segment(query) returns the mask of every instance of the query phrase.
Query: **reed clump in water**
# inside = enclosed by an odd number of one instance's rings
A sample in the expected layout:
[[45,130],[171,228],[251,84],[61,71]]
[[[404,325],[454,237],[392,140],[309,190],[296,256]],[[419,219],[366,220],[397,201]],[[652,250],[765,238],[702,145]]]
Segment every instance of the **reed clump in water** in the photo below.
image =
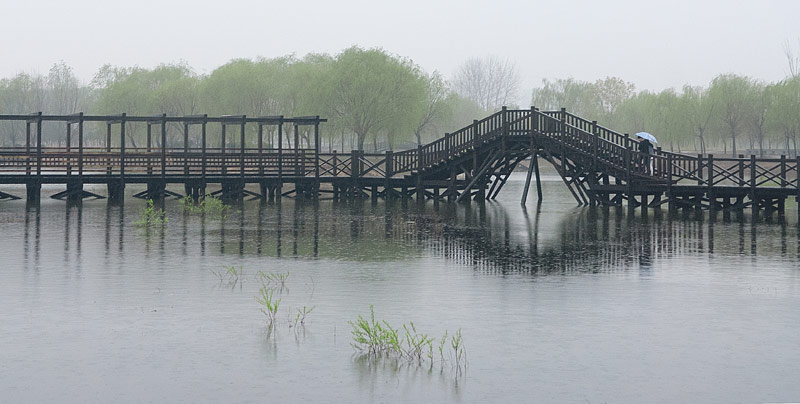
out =
[[[442,367],[447,362],[451,363],[458,374],[466,368],[467,364],[466,351],[460,329],[448,339],[448,331],[444,333],[443,337],[439,339],[418,331],[414,323],[404,324],[399,328],[394,328],[385,320],[376,320],[373,306],[371,304],[369,317],[365,318],[359,314],[355,321],[348,322],[352,328],[352,345],[360,354],[373,358],[390,358],[420,365],[428,363],[431,367],[438,362]],[[439,359],[434,356],[434,341],[438,342]]]
[[223,218],[229,207],[223,203],[221,199],[215,197],[209,194],[201,198],[199,202],[197,202],[190,196],[183,197],[183,207],[185,212],[192,214],[203,214]]
[[134,223],[137,225],[144,227],[148,227],[153,225],[157,225],[166,224],[168,221],[165,211],[161,208],[155,208],[153,199],[148,199],[146,207],[142,210],[140,216],[140,220]]

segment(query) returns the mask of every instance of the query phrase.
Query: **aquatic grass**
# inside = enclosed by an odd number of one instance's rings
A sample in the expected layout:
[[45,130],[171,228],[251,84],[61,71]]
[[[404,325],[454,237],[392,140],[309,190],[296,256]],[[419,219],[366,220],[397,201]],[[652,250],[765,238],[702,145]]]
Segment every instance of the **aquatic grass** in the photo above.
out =
[[191,196],[187,196],[182,199],[184,211],[191,214],[203,214],[223,218],[229,207],[223,203],[221,199],[214,197],[213,195],[207,194],[201,198],[199,202],[196,202]]
[[315,306],[310,307],[310,308],[304,305],[302,309],[297,309],[297,314],[294,321],[294,326],[297,327],[299,323],[300,326],[304,326],[306,321],[307,316],[314,310]]
[[169,221],[164,210],[160,208],[155,208],[153,199],[148,199],[146,207],[142,210],[140,216],[140,220],[135,222],[136,225],[143,227],[148,227],[152,225],[165,224]]
[[273,289],[266,286],[267,285],[263,285],[259,290],[259,294],[256,298],[257,302],[263,306],[261,310],[267,318],[267,323],[270,328],[274,325],[277,319],[277,314],[282,298],[274,298],[273,293]]
[[232,288],[234,288],[238,285],[242,290],[242,285],[245,278],[245,274],[242,265],[238,269],[234,266],[226,266],[221,270],[217,271],[213,270],[210,271],[219,279],[220,285],[225,284]]
[[386,321],[375,320],[374,306],[370,305],[370,314],[368,318],[358,315],[355,321],[348,322],[351,326],[352,340],[351,344],[358,352],[360,356],[376,358],[388,358],[409,363],[415,363],[420,366],[428,362],[432,368],[436,361],[434,357],[434,341],[438,341],[439,363],[443,366],[447,361],[446,356],[450,358],[457,375],[467,368],[466,351],[462,335],[461,328],[451,337],[446,329],[443,336],[439,339],[419,331],[414,323],[404,324],[399,328],[394,328]]
[[259,271],[258,275],[262,283],[267,286],[273,286],[280,291],[287,290],[286,283],[289,277],[290,273],[269,272]]

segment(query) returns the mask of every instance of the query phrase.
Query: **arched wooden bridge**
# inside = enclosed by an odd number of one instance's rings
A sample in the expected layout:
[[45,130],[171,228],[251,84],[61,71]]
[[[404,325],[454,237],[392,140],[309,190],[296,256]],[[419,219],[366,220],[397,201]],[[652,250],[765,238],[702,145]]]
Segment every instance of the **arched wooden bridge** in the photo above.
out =
[[[180,195],[166,189],[168,184],[184,184],[185,194],[196,198],[205,194],[206,184],[221,184],[221,196],[232,200],[250,195],[267,199],[289,196],[317,197],[328,193],[334,198],[357,197],[411,197],[455,201],[496,198],[517,164],[533,155],[552,163],[578,204],[653,208],[669,202],[670,207],[721,210],[752,209],[753,213],[784,213],[786,198],[799,197],[797,176],[800,158],[759,159],[754,156],[730,158],[672,153],[657,149],[651,159],[652,168],[646,173],[633,139],[562,110],[545,112],[537,109],[503,110],[434,141],[411,150],[370,154],[355,149],[349,153],[322,153],[320,146],[319,128],[324,119],[309,117],[190,116],[186,117],[116,115],[112,116],[68,115],[0,115],[0,122],[11,121],[25,133],[25,147],[0,147],[0,184],[26,184],[28,200],[38,201],[42,184],[65,184],[67,189],[53,197],[77,200],[92,195],[83,190],[83,184],[107,184],[110,200],[121,200],[126,184],[146,184],[146,190],[136,195],[147,199]],[[138,122],[147,126],[146,147],[126,146],[125,123]],[[89,124],[105,126],[105,144],[86,145],[83,127]],[[42,145],[42,125],[56,125],[63,128],[63,139],[52,142],[60,146]],[[532,175],[539,176],[537,158],[533,158],[521,202],[525,202]],[[313,132],[313,146],[301,148],[300,127],[307,133]],[[218,131],[220,141],[216,147],[208,147],[207,131]],[[245,189],[248,184],[258,185],[258,193]],[[8,193],[0,192],[0,199],[18,198]],[[285,125],[295,128],[293,133],[283,134]],[[178,143],[183,147],[160,147]],[[181,139],[175,140],[175,126]],[[190,141],[190,127],[196,132]],[[229,129],[235,136],[226,137]]]

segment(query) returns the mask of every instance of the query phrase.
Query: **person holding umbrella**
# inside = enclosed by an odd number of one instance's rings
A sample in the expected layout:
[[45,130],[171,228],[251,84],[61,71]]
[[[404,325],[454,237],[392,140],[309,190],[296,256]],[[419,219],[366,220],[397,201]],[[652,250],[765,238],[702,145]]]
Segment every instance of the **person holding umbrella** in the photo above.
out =
[[652,174],[652,170],[650,166],[650,158],[653,153],[654,155],[654,148],[653,143],[657,143],[656,138],[652,134],[645,132],[640,132],[636,134],[636,135],[639,142],[638,149],[640,153],[640,159],[643,173],[650,175]]

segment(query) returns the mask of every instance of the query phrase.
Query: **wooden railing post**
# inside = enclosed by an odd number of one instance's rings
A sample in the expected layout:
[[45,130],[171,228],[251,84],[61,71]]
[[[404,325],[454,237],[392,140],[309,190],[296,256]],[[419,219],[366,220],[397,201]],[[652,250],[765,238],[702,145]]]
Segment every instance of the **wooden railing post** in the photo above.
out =
[[31,171],[31,123],[29,119],[26,123],[26,145],[25,149],[26,159],[26,175],[30,177]]
[[672,175],[673,157],[672,153],[667,155],[667,176],[668,180],[667,185],[667,194],[668,200],[671,205],[672,202],[672,193],[673,177]]
[[786,156],[781,154],[780,159],[781,159],[780,164],[780,179],[781,177],[780,186],[781,188],[785,188],[787,183],[786,178],[787,171],[786,168]]
[[418,145],[417,150],[417,169],[418,173],[420,173],[425,165],[424,166],[423,160],[422,145]]
[[126,113],[122,113],[120,123],[121,127],[120,128],[120,177],[124,185],[125,165],[125,135],[126,117]]
[[245,170],[245,146],[246,138],[245,140],[246,122],[246,115],[242,115],[242,121],[240,125],[240,178],[244,180]]
[[41,176],[42,163],[42,112],[38,112],[36,122],[37,127],[36,131],[37,131],[36,137],[37,149],[37,176]]
[[477,149],[478,144],[479,140],[478,140],[480,135],[479,132],[479,127],[478,120],[473,120],[473,149]]
[[351,150],[351,177],[355,179],[358,178],[359,174],[359,150]]
[[109,177],[111,174],[112,167],[111,164],[111,137],[112,125],[111,121],[107,121],[106,142],[106,155],[105,159],[107,163],[106,173]]
[[315,146],[315,153],[314,151],[315,159],[315,185],[317,192],[314,194],[317,196],[319,195],[318,191],[320,187],[320,173],[319,169],[320,163],[319,155],[321,146],[320,143],[319,122],[319,118],[318,114],[315,118],[314,128]]
[[167,115],[163,113],[161,121],[161,177],[165,182],[166,176],[166,150],[167,146],[166,133],[166,123],[167,123],[166,119]]
[[203,114],[203,120],[201,124],[201,170],[202,186],[205,187],[207,171],[207,114]]
[[66,151],[67,155],[66,162],[66,173],[68,177],[71,176],[71,159],[70,155],[71,149],[71,129],[72,121],[68,121],[66,127]]
[[147,173],[148,175],[152,175],[151,159],[152,145],[152,126],[150,121],[146,121],[146,151],[147,155],[146,159]]
[[221,165],[221,173],[223,176],[227,174],[226,159],[226,152],[225,154],[226,146],[226,124],[223,119],[221,123],[221,149],[220,153]]
[[599,151],[599,144],[597,132],[597,120],[591,122],[592,146],[593,152],[593,171],[597,171],[597,163]]
[[78,136],[79,142],[78,149],[79,147],[78,160],[78,174],[82,182],[83,176],[83,162],[84,140],[83,141],[84,133],[84,113],[80,111],[78,121]]
[[744,155],[739,153],[738,158],[738,179],[737,184],[740,188],[745,186],[744,173]]
[[708,154],[707,161],[708,175],[707,190],[707,194],[709,201],[709,206],[711,210],[715,209],[714,183],[714,158],[713,154]]
[[264,173],[263,160],[263,126],[262,122],[258,122],[258,139],[257,143],[258,151],[258,172],[260,177],[263,177]]
[[295,172],[295,176],[300,176],[299,157],[299,126],[296,122],[293,126],[294,130],[294,156]]
[[750,159],[750,193],[752,213],[754,218],[757,216],[759,208],[759,204],[756,198],[756,186],[757,182],[756,161],[756,156],[753,154],[751,154]]
[[387,150],[385,153],[385,172],[384,195],[387,200],[393,192],[392,191],[391,179],[393,175],[393,151]]
[[702,154],[697,154],[697,159],[698,163],[696,172],[697,174],[697,185],[701,187],[703,180],[703,159],[704,159]]
[[184,128],[183,139],[183,146],[184,144],[183,156],[184,176],[186,177],[184,180],[185,182],[189,175],[188,150],[189,125],[188,122],[184,121],[183,130]]

